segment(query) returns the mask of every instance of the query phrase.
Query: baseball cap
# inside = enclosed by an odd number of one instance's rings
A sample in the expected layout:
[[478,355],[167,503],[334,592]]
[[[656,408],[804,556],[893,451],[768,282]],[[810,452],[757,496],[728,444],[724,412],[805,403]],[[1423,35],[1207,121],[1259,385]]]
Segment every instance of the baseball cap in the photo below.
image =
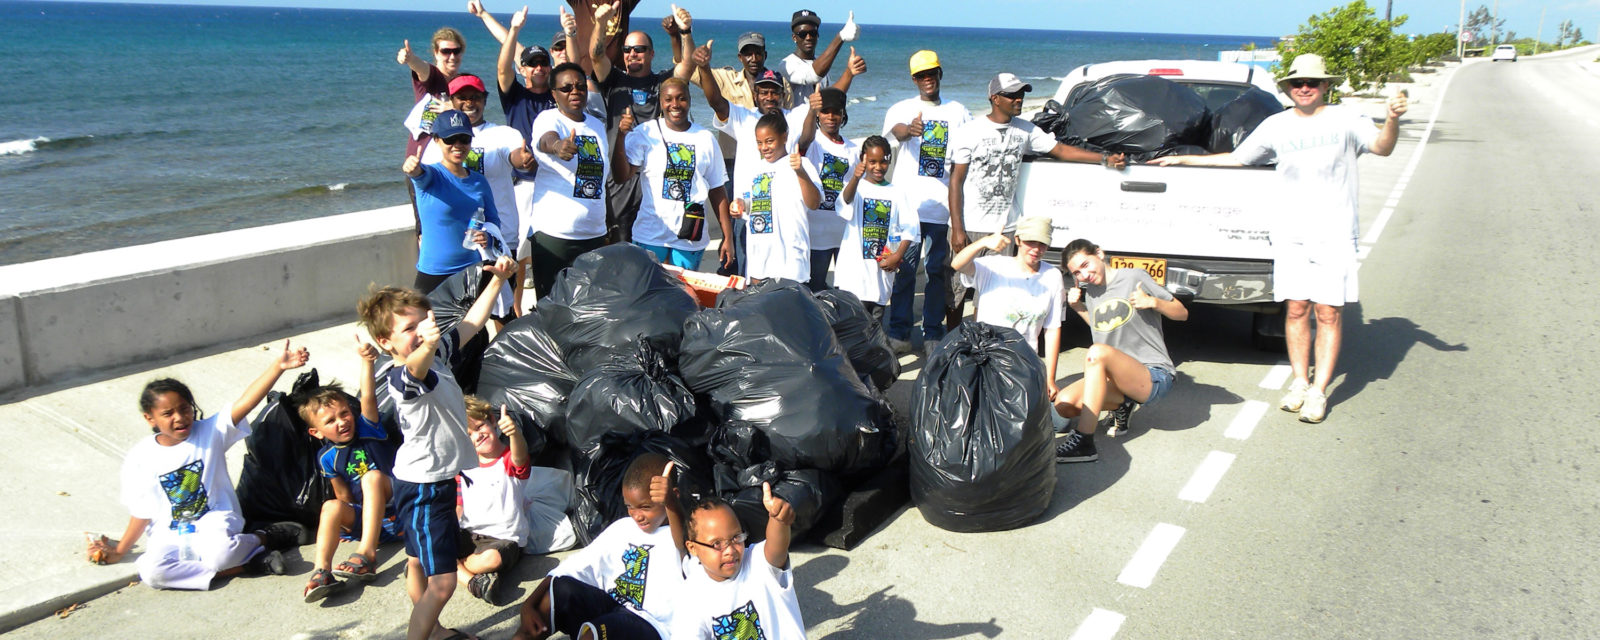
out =
[[803,24],[809,24],[815,26],[820,26],[820,19],[816,13],[810,10],[803,9],[793,13],[791,21],[791,30]]
[[469,74],[462,74],[451,80],[448,85],[448,91],[451,96],[466,88],[472,88],[483,93],[487,93],[484,83],[479,77]]
[[537,45],[531,45],[524,48],[520,57],[520,61],[523,66],[534,66],[534,62],[539,58],[543,58],[546,64],[551,62],[552,58],[548,50],[541,46]]
[[819,90],[822,110],[842,110],[846,109],[847,97],[845,92],[839,89],[832,87],[825,87]]
[[739,37],[737,41],[736,51],[742,51],[746,46],[753,45],[765,49],[765,39],[763,35],[757,32],[747,32]]
[[444,139],[464,134],[470,136],[474,134],[468,117],[461,111],[452,109],[438,114],[433,123],[431,133],[435,138]]
[[769,83],[777,86],[782,87],[783,83],[780,77],[775,72],[770,69],[763,69],[755,78],[752,83],[752,87],[765,83]]
[[936,53],[929,50],[919,50],[911,56],[909,64],[910,74],[914,75],[920,72],[941,67],[940,62]]
[[994,77],[989,83],[989,95],[994,95],[1000,93],[1031,92],[1033,89],[1031,85],[1023,82],[1014,74],[1007,72],[1001,72]]
[[564,44],[567,40],[567,34],[563,31],[559,31],[552,37],[551,44],[552,48],[559,44]]
[[1015,234],[1017,241],[1031,241],[1044,243],[1048,245],[1051,240],[1052,232],[1052,220],[1048,217],[1034,216],[1024,218],[1017,223]]

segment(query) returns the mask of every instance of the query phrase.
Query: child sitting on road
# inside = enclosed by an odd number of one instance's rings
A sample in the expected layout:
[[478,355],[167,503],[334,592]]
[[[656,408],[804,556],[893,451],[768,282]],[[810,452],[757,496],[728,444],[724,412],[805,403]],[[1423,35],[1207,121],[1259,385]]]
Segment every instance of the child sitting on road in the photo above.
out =
[[304,366],[309,356],[304,348],[290,350],[289,342],[227,412],[203,417],[188,386],[169,377],[147,383],[139,399],[141,413],[155,434],[134,444],[122,465],[122,500],[130,512],[130,520],[121,540],[114,542],[102,536],[89,543],[89,560],[102,564],[120,562],[148,529],[150,533],[147,549],[136,562],[142,582],[158,589],[209,590],[214,578],[242,573],[283,575],[285,563],[279,551],[296,545],[298,532],[274,525],[264,530],[241,534],[244,524],[224,453],[251,433],[246,417],[265,397],[284,371]]
[[[457,576],[459,582],[466,585],[471,595],[499,607],[494,591],[500,570],[515,567],[531,537],[532,525],[530,515],[523,505],[524,495],[531,468],[531,456],[525,439],[502,405],[497,423],[492,422],[491,406],[477,397],[468,395],[465,401],[469,432],[478,456],[478,466],[462,471],[458,478],[458,511],[462,532],[461,543],[463,551],[471,549],[471,554],[458,561]],[[509,442],[509,446],[501,438],[502,433]]]
[[621,492],[629,515],[612,523],[587,547],[563,561],[539,585],[521,607],[521,624],[515,638],[543,639],[556,629],[580,640],[607,638],[668,638],[676,595],[683,583],[681,553],[683,534],[681,518],[668,519],[677,509],[670,478],[674,465],[660,454],[646,453],[634,459],[625,472]]
[[[357,352],[361,360],[360,414],[353,413],[348,396],[336,383],[316,389],[298,410],[312,435],[325,443],[316,458],[319,471],[329,482],[335,497],[323,503],[317,535],[315,569],[303,592],[306,603],[318,601],[344,585],[336,577],[367,582],[376,577],[376,551],[379,543],[399,538],[398,520],[395,516],[390,475],[400,441],[398,434],[391,434],[378,424],[379,414],[373,379],[378,350],[356,337]],[[354,532],[359,524],[359,550],[335,568],[331,564],[341,538]]]
[[694,507],[687,527],[687,545],[699,563],[685,563],[686,582],[677,600],[671,636],[674,640],[765,637],[786,639],[805,638],[805,626],[802,620],[788,553],[794,512],[788,502],[773,495],[769,484],[763,483],[763,503],[768,513],[766,540],[745,548],[746,535],[730,504],[717,497],[706,498]]
[[[381,349],[390,354],[396,362],[383,381],[396,399],[396,415],[404,437],[397,452],[392,481],[397,509],[404,530],[407,555],[407,592],[414,605],[408,623],[408,640],[421,640],[434,636],[440,614],[455,590],[459,524],[456,514],[456,474],[476,466],[473,443],[468,433],[463,393],[448,365],[455,350],[478,333],[488,319],[498,290],[514,270],[513,260],[503,256],[483,270],[493,278],[451,331],[440,332],[426,297],[414,289],[387,287],[375,290],[357,305],[362,325]],[[454,636],[464,635],[457,631],[445,629]]]
[[920,219],[915,209],[909,207],[900,189],[890,185],[887,175],[891,151],[887,139],[875,135],[866,138],[861,148],[862,154],[849,181],[840,194],[845,206],[838,207],[838,215],[845,219],[845,228],[835,276],[835,286],[856,295],[871,315],[881,322],[892,291],[893,277],[911,246],[920,241]]

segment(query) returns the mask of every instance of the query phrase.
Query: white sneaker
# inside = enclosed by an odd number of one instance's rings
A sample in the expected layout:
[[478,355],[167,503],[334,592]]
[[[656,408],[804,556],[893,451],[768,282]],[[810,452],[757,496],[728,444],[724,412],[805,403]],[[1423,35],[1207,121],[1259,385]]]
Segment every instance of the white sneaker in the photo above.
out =
[[1288,391],[1280,401],[1279,408],[1284,411],[1289,412],[1296,412],[1300,411],[1305,401],[1307,392],[1310,386],[1306,381],[1296,380],[1291,385]]
[[1304,403],[1299,412],[1299,420],[1308,423],[1321,423],[1325,419],[1327,399],[1325,394],[1312,390],[1305,391]]

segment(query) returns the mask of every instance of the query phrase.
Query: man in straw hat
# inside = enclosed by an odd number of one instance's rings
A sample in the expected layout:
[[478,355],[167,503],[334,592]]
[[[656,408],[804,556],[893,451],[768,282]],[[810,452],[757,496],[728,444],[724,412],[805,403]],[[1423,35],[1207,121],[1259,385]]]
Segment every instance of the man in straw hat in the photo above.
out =
[[[1294,107],[1264,120],[1234,152],[1204,156],[1173,156],[1154,160],[1158,165],[1234,166],[1275,163],[1287,207],[1276,216],[1271,233],[1274,256],[1274,288],[1276,300],[1287,301],[1284,330],[1295,381],[1279,405],[1285,411],[1298,412],[1300,421],[1319,424],[1326,417],[1327,387],[1334,372],[1341,341],[1342,305],[1357,301],[1358,182],[1355,159],[1364,152],[1386,157],[1395,149],[1401,116],[1408,110],[1405,95],[1396,95],[1387,103],[1387,118],[1381,128],[1374,128],[1367,117],[1354,108],[1327,104],[1327,93],[1344,80],[1327,72],[1320,55],[1302,54],[1294,58],[1287,75],[1279,81],[1279,88],[1292,99]],[[1315,343],[1315,382],[1308,379],[1313,350],[1312,310],[1316,318]]]

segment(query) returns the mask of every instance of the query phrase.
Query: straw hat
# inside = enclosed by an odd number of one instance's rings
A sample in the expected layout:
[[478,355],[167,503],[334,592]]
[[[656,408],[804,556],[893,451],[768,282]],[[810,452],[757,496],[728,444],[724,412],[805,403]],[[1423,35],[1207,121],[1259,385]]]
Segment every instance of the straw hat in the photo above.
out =
[[1279,88],[1286,93],[1288,92],[1287,84],[1290,80],[1299,79],[1324,80],[1329,81],[1332,86],[1337,86],[1343,83],[1344,77],[1326,73],[1325,62],[1320,55],[1313,54],[1302,54],[1295,57],[1290,67],[1288,74],[1278,81]]

